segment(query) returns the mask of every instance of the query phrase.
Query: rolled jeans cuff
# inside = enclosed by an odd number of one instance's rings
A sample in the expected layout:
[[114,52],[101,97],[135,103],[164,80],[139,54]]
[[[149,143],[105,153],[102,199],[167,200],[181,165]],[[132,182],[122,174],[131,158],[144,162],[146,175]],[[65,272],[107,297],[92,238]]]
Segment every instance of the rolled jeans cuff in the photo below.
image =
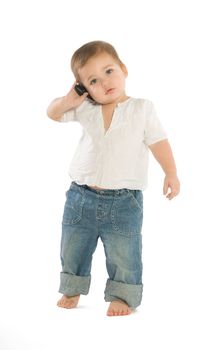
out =
[[141,304],[142,297],[143,285],[141,284],[136,285],[132,284],[128,284],[121,282],[119,282],[108,279],[107,282],[105,290],[105,301],[112,301],[120,299],[127,303],[131,308],[135,308]]
[[81,294],[86,295],[88,294],[90,285],[91,277],[92,276],[79,276],[61,272],[60,277],[60,283],[59,292],[67,296],[73,296]]

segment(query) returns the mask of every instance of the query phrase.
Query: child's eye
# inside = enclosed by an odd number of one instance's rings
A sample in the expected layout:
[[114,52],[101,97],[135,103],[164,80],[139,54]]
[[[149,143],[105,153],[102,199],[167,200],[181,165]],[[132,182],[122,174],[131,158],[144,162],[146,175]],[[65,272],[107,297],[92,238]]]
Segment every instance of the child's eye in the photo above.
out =
[[106,72],[106,74],[110,75],[113,71],[113,69],[107,69]]
[[90,81],[90,85],[92,85],[96,84],[97,80],[98,79],[93,79]]

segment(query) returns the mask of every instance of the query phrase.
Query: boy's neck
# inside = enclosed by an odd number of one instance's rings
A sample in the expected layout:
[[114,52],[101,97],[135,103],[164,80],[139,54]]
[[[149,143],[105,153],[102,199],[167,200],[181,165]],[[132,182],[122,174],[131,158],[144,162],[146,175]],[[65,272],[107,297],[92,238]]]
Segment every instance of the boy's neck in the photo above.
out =
[[123,96],[119,98],[114,101],[109,103],[103,104],[103,106],[107,106],[116,107],[118,104],[123,102],[127,100],[128,98],[129,100],[129,96],[123,95]]

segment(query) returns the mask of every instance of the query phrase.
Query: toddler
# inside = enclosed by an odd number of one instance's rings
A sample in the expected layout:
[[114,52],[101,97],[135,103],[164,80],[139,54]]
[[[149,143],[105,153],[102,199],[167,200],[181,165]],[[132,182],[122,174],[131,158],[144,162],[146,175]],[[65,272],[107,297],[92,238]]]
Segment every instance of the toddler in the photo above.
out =
[[157,116],[153,103],[148,100],[127,96],[125,90],[125,83],[128,72],[127,68],[121,60],[113,46],[106,42],[100,41],[94,41],[86,44],[76,50],[71,59],[71,67],[76,80],[67,94],[52,101],[47,110],[48,116],[55,121],[64,122],[74,121],[81,123],[83,132],[70,166],[71,185],[67,192],[62,222],[61,255],[62,271],[60,277],[60,285],[59,292],[63,294],[57,305],[64,308],[76,308],[81,294],[88,294],[90,285],[92,257],[97,245],[98,237],[102,240],[105,252],[108,277],[105,289],[105,301],[110,302],[107,312],[108,316],[128,315],[141,304],[143,287],[142,278],[142,237],[141,233],[143,218],[143,190],[147,189],[148,155],[149,149],[161,166],[165,174],[163,193],[170,200],[179,193],[179,183],[173,154],[165,132]]

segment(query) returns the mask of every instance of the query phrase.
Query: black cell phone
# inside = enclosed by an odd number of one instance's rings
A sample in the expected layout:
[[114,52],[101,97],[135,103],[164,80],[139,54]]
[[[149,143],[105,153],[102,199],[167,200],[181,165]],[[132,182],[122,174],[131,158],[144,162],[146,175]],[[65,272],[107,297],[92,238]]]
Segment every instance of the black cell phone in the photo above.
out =
[[[79,83],[75,85],[74,88],[78,95],[80,96],[84,94],[86,92],[88,92],[85,87],[81,84],[79,84]],[[88,98],[94,101],[92,97],[88,94],[87,97]]]

